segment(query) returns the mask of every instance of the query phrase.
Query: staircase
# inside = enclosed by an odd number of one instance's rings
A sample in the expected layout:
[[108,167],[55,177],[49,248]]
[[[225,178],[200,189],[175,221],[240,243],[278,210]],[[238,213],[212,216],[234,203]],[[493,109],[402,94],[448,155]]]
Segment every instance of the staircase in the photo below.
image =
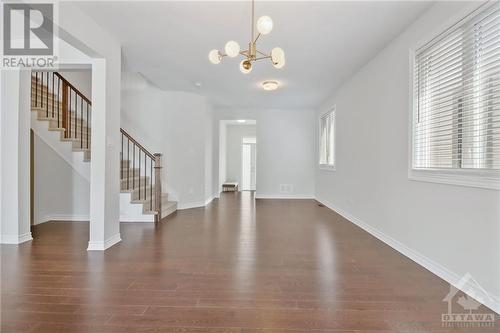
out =
[[[56,72],[48,72],[32,71],[31,94],[32,127],[36,133],[50,145],[69,163],[88,180],[90,180],[91,142],[91,101],[61,75]],[[120,205],[121,220],[155,222],[169,215],[177,210],[177,203],[168,200],[168,194],[161,191],[161,154],[152,154],[121,128],[121,143],[120,188],[121,192]],[[123,201],[122,196],[128,199]],[[42,123],[48,124],[43,127]]]
[[[161,191],[161,153],[152,154],[123,129],[121,129],[121,164],[120,169],[121,193],[129,193],[129,202],[134,205],[142,205],[142,216],[150,216],[156,220],[159,218],[158,212],[161,212],[161,218],[164,218],[177,210],[177,203],[168,200],[168,194]],[[134,215],[138,213],[130,213]]]

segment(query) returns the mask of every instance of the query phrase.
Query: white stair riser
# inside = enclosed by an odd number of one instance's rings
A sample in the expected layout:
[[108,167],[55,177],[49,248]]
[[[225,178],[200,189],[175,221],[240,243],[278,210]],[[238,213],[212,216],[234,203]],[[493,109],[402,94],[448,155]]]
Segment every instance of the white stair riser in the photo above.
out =
[[84,161],[86,152],[75,152],[73,149],[73,143],[61,141],[61,132],[57,131],[50,131],[48,127],[48,122],[37,120],[36,113],[32,113],[31,126],[36,135],[40,137],[45,142],[65,160],[70,165],[81,175],[88,181],[90,181],[90,163]]
[[[57,95],[53,95],[49,90],[48,96],[46,86],[35,87],[33,82],[32,87],[32,126],[35,132],[79,173],[90,182],[90,162],[91,130],[86,121],[86,104],[81,111],[81,102],[77,102],[76,113],[73,99],[68,112],[68,119],[71,119],[71,131],[62,128],[62,104]],[[142,176],[143,169],[139,169],[137,164],[133,166],[130,160],[123,160],[120,164],[120,172],[126,178],[120,180],[120,187],[122,191],[120,195],[120,215],[121,221],[154,222],[155,216],[154,198],[155,192],[154,186],[150,182],[150,176]],[[161,217],[164,218],[177,210],[177,203],[168,201],[168,195],[162,194],[161,199],[162,205]],[[66,130],[71,135],[70,139],[64,137]],[[134,182],[137,188],[131,189]],[[127,179],[129,188],[127,191]]]

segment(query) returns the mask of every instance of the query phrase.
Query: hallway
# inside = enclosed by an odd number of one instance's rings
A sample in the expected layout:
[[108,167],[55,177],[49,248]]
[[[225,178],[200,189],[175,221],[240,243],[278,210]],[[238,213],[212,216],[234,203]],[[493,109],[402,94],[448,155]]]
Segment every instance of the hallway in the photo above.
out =
[[157,226],[146,223],[121,223],[123,241],[105,252],[87,252],[88,222],[48,222],[34,228],[34,240],[18,246],[2,245],[2,332],[316,332],[377,331],[446,332],[451,329],[441,328],[441,313],[446,312],[446,304],[442,300],[449,290],[448,284],[325,207],[321,207],[313,200],[254,200],[250,192],[224,193],[207,207],[178,211]]

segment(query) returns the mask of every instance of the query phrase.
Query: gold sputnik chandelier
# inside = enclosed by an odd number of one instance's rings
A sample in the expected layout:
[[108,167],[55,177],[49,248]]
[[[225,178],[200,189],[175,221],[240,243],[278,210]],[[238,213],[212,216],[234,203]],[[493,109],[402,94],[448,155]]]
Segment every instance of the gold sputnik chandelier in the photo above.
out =
[[[252,0],[252,11],[251,34],[251,39],[248,45],[248,49],[243,51],[240,50],[240,45],[235,41],[228,41],[224,47],[225,54],[216,49],[211,50],[208,56],[211,63],[215,64],[219,64],[225,56],[232,58],[237,57],[239,54],[245,58],[240,63],[240,71],[245,74],[247,74],[251,72],[254,62],[265,59],[270,59],[274,67],[280,69],[284,67],[285,63],[285,55],[283,50],[278,47],[273,48],[270,53],[261,52],[257,48],[257,40],[263,35],[269,34],[273,28],[273,20],[268,16],[260,16],[255,25],[254,11],[254,0]],[[256,36],[254,30],[255,26],[256,26],[258,33]]]

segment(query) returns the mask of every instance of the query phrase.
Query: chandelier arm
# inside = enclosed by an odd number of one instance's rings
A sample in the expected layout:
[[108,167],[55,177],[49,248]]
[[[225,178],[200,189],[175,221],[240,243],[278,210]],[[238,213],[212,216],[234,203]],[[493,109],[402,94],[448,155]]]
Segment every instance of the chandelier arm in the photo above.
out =
[[262,56],[264,57],[255,58],[254,61],[256,61],[265,59],[269,59],[272,57],[270,56]]
[[267,57],[271,57],[271,55],[269,54],[267,54],[263,52],[257,50],[257,53],[261,54],[263,56]]
[[255,44],[261,35],[261,33],[259,33],[256,37],[254,41],[252,42]]

